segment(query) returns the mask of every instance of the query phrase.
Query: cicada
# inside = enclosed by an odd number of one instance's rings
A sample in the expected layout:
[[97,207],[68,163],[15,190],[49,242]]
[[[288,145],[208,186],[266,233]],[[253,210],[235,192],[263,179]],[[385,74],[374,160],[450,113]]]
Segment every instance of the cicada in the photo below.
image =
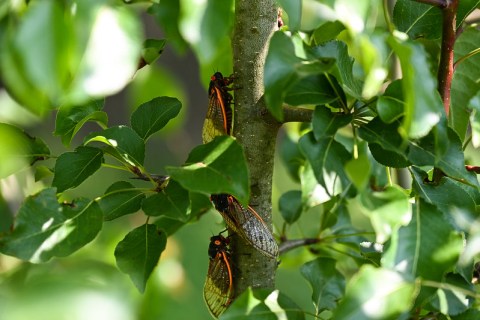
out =
[[207,277],[204,287],[204,299],[211,314],[216,318],[226,310],[233,300],[233,278],[230,255],[228,248],[228,238],[226,238],[221,235],[210,237],[210,243],[208,251],[209,257],[210,258]]
[[216,72],[211,78],[208,91],[209,97],[209,103],[207,112],[203,127],[202,134],[203,143],[207,143],[213,140],[217,136],[226,135],[230,135],[232,130],[232,112],[231,105],[233,98],[231,94],[227,91],[232,90],[229,86],[233,81],[233,77],[224,77],[220,72]]
[[250,206],[245,207],[239,203],[235,197],[227,194],[217,194],[210,197],[215,207],[223,217],[227,225],[235,232],[240,235],[243,239],[265,255],[275,259],[278,255],[278,246],[271,232],[266,224],[256,211]]

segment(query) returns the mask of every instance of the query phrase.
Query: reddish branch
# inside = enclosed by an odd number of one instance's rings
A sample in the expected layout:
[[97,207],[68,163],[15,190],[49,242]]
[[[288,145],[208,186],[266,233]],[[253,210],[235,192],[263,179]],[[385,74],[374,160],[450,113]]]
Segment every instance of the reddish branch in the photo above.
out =
[[468,165],[465,166],[465,167],[467,171],[472,172],[474,172],[476,174],[480,174],[480,166]]
[[320,242],[320,239],[316,238],[305,238],[303,239],[286,240],[282,242],[281,242],[279,246],[279,250],[280,254],[282,254],[286,252],[294,249],[298,247],[314,244]]
[[458,0],[453,0],[449,1],[445,1],[447,5],[441,7],[443,15],[442,36],[441,52],[438,73],[438,90],[441,96],[444,106],[445,112],[448,118],[450,109],[451,93],[451,86],[454,69],[454,45],[456,37],[456,16],[458,5]]

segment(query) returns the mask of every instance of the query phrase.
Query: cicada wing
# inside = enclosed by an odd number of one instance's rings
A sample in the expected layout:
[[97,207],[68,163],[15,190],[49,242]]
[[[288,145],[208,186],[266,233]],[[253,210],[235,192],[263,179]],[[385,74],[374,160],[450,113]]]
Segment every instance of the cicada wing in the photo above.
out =
[[209,104],[203,127],[202,134],[203,143],[207,143],[213,140],[216,136],[227,135],[231,135],[232,121],[232,113],[230,105],[232,99],[230,94],[223,88],[215,85],[211,85],[209,95]]
[[235,198],[231,197],[230,202],[230,215],[235,222],[238,230],[237,233],[255,248],[264,254],[272,258],[276,258],[278,255],[278,246],[271,232],[266,224],[254,209],[249,206],[247,207],[242,206]]
[[206,281],[204,287],[204,299],[211,314],[216,318],[226,310],[233,300],[233,277],[231,267],[229,253],[220,249],[216,254],[214,258],[210,260]]

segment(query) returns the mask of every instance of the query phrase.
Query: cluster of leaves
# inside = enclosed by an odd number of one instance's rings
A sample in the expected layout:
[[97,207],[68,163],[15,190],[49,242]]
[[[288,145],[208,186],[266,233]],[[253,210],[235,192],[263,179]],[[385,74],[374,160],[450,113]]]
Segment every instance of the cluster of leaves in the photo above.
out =
[[[165,40],[146,39],[142,47],[139,18],[124,5],[112,4],[108,1],[90,2],[64,2],[34,1],[18,10],[18,17],[2,16],[1,50],[0,61],[2,78],[10,95],[33,113],[43,115],[53,107],[58,107],[54,132],[68,148],[86,122],[95,122],[101,129],[82,138],[83,142],[72,150],[54,157],[44,140],[32,137],[15,125],[4,123],[0,124],[2,148],[0,179],[27,167],[35,169],[35,178],[51,185],[24,200],[13,221],[10,215],[5,216],[13,225],[1,225],[0,252],[34,263],[46,262],[52,258],[68,256],[93,240],[102,229],[104,221],[109,221],[141,211],[145,216],[145,223],[130,231],[114,250],[118,268],[128,274],[139,290],[143,292],[146,282],[166,245],[166,239],[186,223],[194,221],[211,207],[207,194],[226,193],[234,195],[246,205],[249,195],[249,185],[247,169],[242,149],[235,140],[229,137],[222,137],[192,150],[184,166],[165,168],[169,176],[150,174],[144,166],[145,151],[147,140],[180,113],[181,104],[176,98],[158,97],[139,106],[131,115],[130,125],[108,126],[108,115],[103,111],[104,101],[90,98],[112,94],[128,84],[138,67],[154,62],[162,52]],[[65,192],[80,185],[102,167],[129,172],[134,180],[113,181],[103,194],[94,199],[80,198],[71,199]],[[46,30],[56,30],[46,42],[38,35]],[[43,160],[55,160],[53,168],[43,164]],[[29,49],[39,43],[41,48]],[[14,10],[6,3],[3,8]],[[142,180],[150,182],[147,188]]]
[[[480,145],[479,55],[463,59],[479,46],[480,31],[465,24],[465,18],[480,3],[476,0],[460,0],[457,23],[461,28],[455,46],[456,67],[452,87],[452,109],[447,118],[435,86],[441,30],[441,10],[408,0],[397,0],[392,21],[377,29],[375,1],[278,1],[285,10],[286,27],[272,36],[265,68],[265,98],[272,114],[282,121],[282,106],[316,105],[311,123],[282,141],[281,154],[291,176],[301,187],[281,195],[279,206],[285,225],[280,238],[289,240],[291,227],[306,218],[306,211],[317,208],[322,212],[315,244],[310,249],[317,257],[301,266],[300,272],[311,285],[315,316],[327,319],[404,319],[432,314],[438,318],[467,319],[479,317],[477,288],[472,284],[473,266],[478,256],[479,226],[476,208],[480,201],[478,178],[465,169],[464,147],[471,141],[474,147]],[[36,179],[51,179],[51,186],[25,199],[10,230],[1,229],[0,251],[34,263],[69,255],[94,239],[108,221],[142,210],[146,222],[128,233],[115,249],[118,268],[127,273],[141,292],[170,235],[185,224],[194,221],[210,207],[208,193],[231,193],[246,205],[249,197],[248,172],[242,149],[231,137],[222,137],[192,150],[183,167],[165,167],[169,177],[153,175],[144,166],[146,141],[177,115],[182,105],[175,98],[159,97],[139,106],[130,118],[130,125],[109,127],[102,101],[90,101],[116,92],[130,81],[142,57],[146,64],[155,61],[165,42],[152,40],[142,43],[138,17],[125,6],[107,1],[29,1],[15,18],[8,16],[10,2],[0,3],[0,73],[10,95],[35,114],[43,114],[58,106],[55,133],[67,147],[86,122],[95,121],[102,130],[87,135],[73,151],[52,157],[48,145],[10,124],[0,124],[0,179],[28,166],[34,166]],[[199,58],[204,75],[210,75],[212,64],[223,71],[231,69],[229,36],[232,20],[232,1],[210,1],[200,9],[188,1],[163,0],[150,6],[148,11],[158,20],[176,48],[182,50],[189,42]],[[305,315],[284,293],[247,290],[222,316],[278,314],[290,319],[302,319]],[[102,167],[123,170],[142,180],[116,181],[97,199],[66,199],[64,192],[81,184]],[[391,183],[391,168],[408,170],[412,184],[402,186]],[[365,231],[351,222],[357,208],[373,228]],[[393,57],[399,58],[402,76],[395,81],[389,76]],[[444,173],[440,180],[433,179],[433,167]],[[56,159],[53,168],[40,164],[45,159]],[[42,41],[45,30],[54,30],[48,41]],[[302,14],[302,4],[311,14],[308,22]],[[217,24],[202,24],[210,20]]]
[[[313,289],[312,299],[316,315],[323,319],[401,319],[431,317],[438,319],[467,319],[479,317],[478,289],[473,283],[474,267],[479,251],[475,243],[478,239],[480,192],[477,176],[465,168],[464,148],[470,141],[466,128],[471,125],[474,142],[479,124],[476,116],[479,92],[480,55],[472,56],[457,64],[452,87],[452,110],[447,119],[437,87],[436,78],[440,45],[442,19],[440,8],[405,0],[397,0],[388,28],[376,27],[375,3],[368,1],[357,2],[337,0],[324,4],[309,2],[323,15],[316,17],[315,28],[310,29],[301,27],[301,4],[284,1],[289,27],[275,33],[271,40],[265,68],[265,98],[271,113],[281,121],[285,103],[291,106],[315,105],[311,126],[303,126],[287,135],[281,146],[281,155],[292,178],[300,183],[300,189],[288,191],[280,197],[279,207],[285,222],[281,239],[288,240],[290,227],[309,217],[304,213],[320,208],[321,218],[318,224],[317,243],[311,247],[317,258],[304,264],[300,270]],[[477,28],[465,24],[465,17],[478,6],[479,1],[460,1],[457,19],[459,30],[454,50],[456,61],[478,48],[480,32]],[[246,292],[225,314],[225,319],[254,304],[258,305],[250,313],[287,312],[289,306],[284,297],[272,308],[267,297]],[[410,174],[411,183],[393,184],[391,170]],[[359,222],[359,210],[372,229],[360,229],[350,218],[354,215]],[[389,72],[393,56],[400,62],[401,75],[396,77]],[[302,319],[304,314],[288,314],[289,319]],[[433,171],[442,172],[434,177]]]

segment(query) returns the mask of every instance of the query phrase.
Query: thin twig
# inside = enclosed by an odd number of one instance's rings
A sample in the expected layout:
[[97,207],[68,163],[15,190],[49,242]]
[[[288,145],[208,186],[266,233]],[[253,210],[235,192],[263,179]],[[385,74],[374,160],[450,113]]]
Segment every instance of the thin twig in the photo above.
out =
[[313,244],[320,242],[320,239],[316,238],[303,238],[305,239],[301,239],[287,240],[279,244],[279,250],[280,254],[282,254],[286,252],[302,246],[305,246]]

